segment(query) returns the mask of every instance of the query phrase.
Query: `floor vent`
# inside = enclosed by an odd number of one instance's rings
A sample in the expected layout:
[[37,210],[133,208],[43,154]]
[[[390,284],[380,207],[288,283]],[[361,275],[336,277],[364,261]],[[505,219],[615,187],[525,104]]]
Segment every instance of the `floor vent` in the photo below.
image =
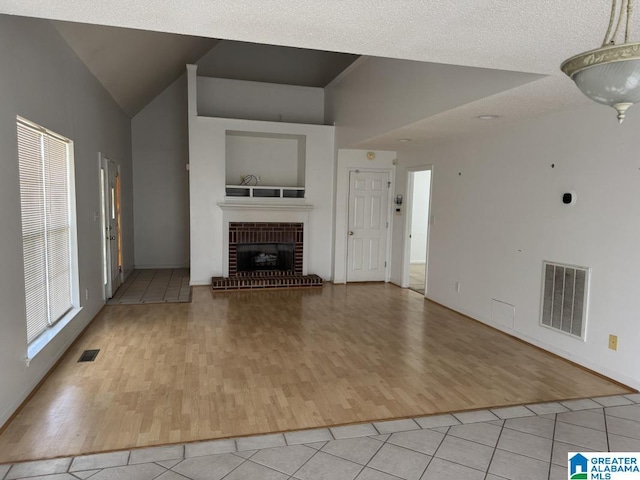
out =
[[90,362],[94,361],[98,354],[100,350],[99,349],[96,349],[92,350],[85,350],[80,357],[78,361],[79,362]]
[[545,260],[543,270],[543,285],[542,292],[541,325],[557,330],[583,340],[585,340],[590,268],[547,262]]

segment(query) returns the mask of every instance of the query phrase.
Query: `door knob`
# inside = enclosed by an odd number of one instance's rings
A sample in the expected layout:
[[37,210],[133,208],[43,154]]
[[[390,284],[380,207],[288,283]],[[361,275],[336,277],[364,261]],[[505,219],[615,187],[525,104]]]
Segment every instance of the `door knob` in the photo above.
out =
[[355,234],[354,233],[353,231],[349,231],[349,233],[347,233],[351,236]]

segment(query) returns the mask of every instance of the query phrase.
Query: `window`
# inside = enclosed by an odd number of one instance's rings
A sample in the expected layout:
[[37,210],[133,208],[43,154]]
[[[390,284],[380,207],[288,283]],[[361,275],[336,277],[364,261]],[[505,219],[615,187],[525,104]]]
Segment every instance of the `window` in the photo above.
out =
[[74,198],[72,159],[73,143],[69,140],[23,119],[18,117],[17,130],[22,220],[22,228],[26,301],[27,343],[31,343],[72,310],[77,302],[77,281]]

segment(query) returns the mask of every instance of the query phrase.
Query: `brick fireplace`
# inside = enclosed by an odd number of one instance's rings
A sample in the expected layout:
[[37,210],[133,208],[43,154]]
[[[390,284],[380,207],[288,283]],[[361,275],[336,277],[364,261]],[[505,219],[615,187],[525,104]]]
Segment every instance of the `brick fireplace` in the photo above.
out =
[[322,287],[323,279],[318,275],[308,272],[309,240],[309,213],[313,206],[291,202],[279,199],[275,202],[263,202],[259,204],[235,200],[219,204],[223,211],[223,227],[222,276],[213,276],[211,285],[214,291],[250,289],[309,287]]
[[229,276],[248,274],[253,272],[239,271],[238,247],[249,245],[255,246],[258,250],[260,245],[293,245],[293,256],[291,270],[288,265],[284,271],[302,276],[303,270],[304,246],[304,223],[254,222],[229,222],[229,251],[228,258]]

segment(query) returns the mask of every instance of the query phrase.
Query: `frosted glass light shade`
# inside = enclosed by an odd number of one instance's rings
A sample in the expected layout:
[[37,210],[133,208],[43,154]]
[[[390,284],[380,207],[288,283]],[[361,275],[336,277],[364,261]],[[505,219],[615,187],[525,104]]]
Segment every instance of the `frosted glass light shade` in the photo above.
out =
[[618,112],[618,118],[621,123],[624,119],[627,108],[640,101],[640,43],[605,47],[578,55],[563,63],[562,70],[573,79],[580,90],[589,98],[598,103],[614,107]]

